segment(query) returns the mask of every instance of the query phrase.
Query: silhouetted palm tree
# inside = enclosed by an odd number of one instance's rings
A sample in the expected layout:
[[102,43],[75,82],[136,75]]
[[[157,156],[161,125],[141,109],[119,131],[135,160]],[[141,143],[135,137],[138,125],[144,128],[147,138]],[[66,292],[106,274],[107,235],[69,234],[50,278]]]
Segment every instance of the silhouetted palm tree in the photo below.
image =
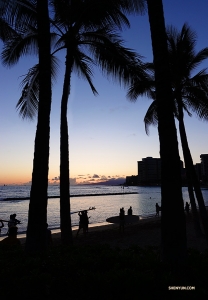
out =
[[174,119],[173,110],[174,103],[171,85],[171,78],[168,55],[167,38],[164,19],[162,0],[149,0],[144,1],[147,5],[150,27],[153,53],[155,76],[155,84],[156,88],[155,97],[157,100],[158,129],[160,145],[161,169],[161,200],[162,204],[161,229],[162,260],[174,264],[182,262],[186,259],[187,252],[186,229],[184,210],[181,185],[180,162],[176,130]]
[[[196,36],[195,32],[191,30],[187,24],[184,24],[181,31],[179,32],[171,26],[167,31],[168,37],[168,43],[169,55],[172,79],[172,86],[175,102],[174,113],[179,122],[179,129],[181,140],[187,176],[189,195],[193,213],[196,221],[196,230],[200,233],[200,228],[198,222],[197,212],[193,190],[194,189],[198,203],[203,226],[208,240],[208,219],[206,209],[200,187],[200,184],[195,171],[192,158],[188,144],[184,122],[184,110],[191,116],[190,110],[196,113],[199,118],[208,120],[208,75],[205,69],[204,69],[193,75],[193,71],[195,71],[204,60],[208,58],[208,48],[205,48],[198,52],[195,52]],[[157,102],[153,101],[146,114],[144,119],[146,131],[148,134],[148,128],[150,124],[157,125],[158,121],[157,112]],[[133,87],[132,86],[128,96],[130,96],[133,91]]]
[[102,10],[99,17],[99,8],[94,7],[96,14],[92,14],[91,7],[86,8],[86,4],[74,2],[69,3],[64,7],[57,7],[57,1],[54,1],[55,5],[55,23],[59,23],[59,27],[63,33],[57,44],[61,48],[66,48],[65,74],[61,107],[61,142],[60,151],[61,155],[60,162],[60,194],[61,216],[61,225],[62,239],[65,243],[70,242],[69,237],[70,237],[71,225],[68,214],[69,210],[69,158],[68,137],[67,114],[67,109],[68,97],[70,93],[71,72],[76,71],[87,80],[93,93],[98,94],[92,82],[92,63],[98,66],[108,74],[112,74],[121,81],[128,82],[130,73],[136,59],[139,61],[139,57],[134,53],[123,47],[119,36],[114,33],[116,26],[110,24],[110,13],[104,14]]
[[[159,124],[158,128],[160,143],[160,152],[162,164],[162,182],[161,189],[163,210],[162,215],[161,229],[162,235],[162,258],[165,262],[169,261],[173,262],[182,260],[186,255],[186,237],[185,220],[181,187],[180,168],[180,162],[175,124],[170,102],[168,105],[166,99],[173,99],[172,95],[170,74],[168,60],[167,44],[163,11],[162,0],[110,0],[115,6],[110,8],[113,18],[118,15],[118,8],[123,10],[125,13],[136,12],[141,9],[145,9],[147,4],[148,10],[151,33],[155,68],[156,84],[156,97],[158,101],[158,116]],[[99,2],[99,6],[105,5],[105,2]],[[91,6],[92,11],[91,14],[95,15],[93,6]],[[98,1],[93,0],[95,6]],[[67,1],[58,1],[57,4]],[[177,214],[177,222],[175,218],[176,213]],[[100,18],[97,18],[99,23]],[[170,155],[172,159],[170,161]]]
[[[26,245],[26,250],[30,252],[36,251],[35,252],[44,250],[46,247],[46,239],[47,205],[48,172],[49,154],[50,119],[51,97],[51,72],[50,49],[50,27],[48,9],[48,0],[26,1],[4,1],[2,15],[8,22],[14,30],[12,37],[10,34],[5,37],[4,41],[18,39],[19,35],[28,30],[28,25],[32,25],[32,17],[36,12],[35,21],[37,24],[37,36],[38,36],[36,48],[38,53],[39,61],[39,92],[38,117],[35,144],[33,165],[32,182],[30,196],[28,223]],[[24,55],[29,49],[28,46],[22,51]]]
[[[92,65],[95,64],[101,67],[102,71],[106,71],[107,74],[111,74],[116,78],[124,82],[128,82],[130,77],[131,70],[134,66],[136,59],[141,65],[141,76],[144,81],[146,75],[143,71],[143,66],[138,55],[130,51],[122,45],[122,41],[119,36],[115,33],[115,28],[120,27],[123,22],[128,25],[128,21],[124,15],[117,10],[113,20],[116,25],[110,25],[112,22],[112,17],[109,12],[108,2],[104,1],[102,7],[95,5],[95,1],[62,1],[51,1],[51,6],[54,11],[54,17],[51,21],[52,26],[58,38],[55,47],[54,54],[62,49],[66,49],[65,74],[61,106],[61,128],[60,132],[61,136],[60,163],[60,205],[61,227],[61,234],[63,243],[71,243],[72,239],[69,194],[69,155],[68,140],[67,109],[68,97],[70,93],[70,83],[71,73],[75,70],[87,80],[94,94],[98,93],[92,83]],[[38,86],[38,66],[34,66],[29,72],[23,82],[24,86],[22,96],[18,102],[18,106],[22,115],[32,117],[37,106],[38,96],[37,98]],[[11,47],[14,55],[16,48],[18,56],[20,56],[19,51],[24,49],[24,40],[26,45],[31,45],[31,41],[35,38],[36,29],[31,27],[29,32],[19,39],[19,43],[7,44],[8,48],[4,49],[3,56],[11,62]],[[92,2],[96,9],[96,14],[92,13]],[[112,2],[109,2],[110,12],[112,9]],[[106,12],[102,9],[106,7]]]
[[39,70],[39,93],[38,116],[37,127],[35,141],[35,147],[33,165],[32,182],[30,194],[30,199],[27,231],[26,246],[26,250],[30,252],[34,251],[34,249],[42,250],[47,247],[46,234],[47,212],[47,205],[48,197],[47,193],[48,183],[49,149],[50,129],[51,92],[51,68],[50,45],[50,27],[48,5],[48,0],[37,0],[37,22],[38,44]]

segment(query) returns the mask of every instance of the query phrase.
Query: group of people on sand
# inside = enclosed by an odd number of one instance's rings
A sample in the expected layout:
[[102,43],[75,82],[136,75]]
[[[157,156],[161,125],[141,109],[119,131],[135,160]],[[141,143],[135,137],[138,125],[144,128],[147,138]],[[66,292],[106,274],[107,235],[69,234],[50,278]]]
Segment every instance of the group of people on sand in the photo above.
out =
[[[120,207],[119,218],[119,225],[120,223],[119,227],[119,230],[123,232],[124,232],[125,218],[125,211],[123,206],[121,209]],[[131,205],[127,212],[128,216],[134,215],[133,214],[133,212],[132,207]]]
[[[186,212],[187,213],[189,213],[190,208],[190,204],[187,202],[186,201],[184,209]],[[156,203],[156,216],[159,216],[159,212],[161,211],[161,207],[157,204],[159,203]]]
[[88,233],[89,218],[91,218],[88,215],[87,210],[82,210],[84,211],[80,211],[78,212],[79,220],[79,227],[76,235],[77,237],[81,229],[83,229],[83,233],[85,234]]

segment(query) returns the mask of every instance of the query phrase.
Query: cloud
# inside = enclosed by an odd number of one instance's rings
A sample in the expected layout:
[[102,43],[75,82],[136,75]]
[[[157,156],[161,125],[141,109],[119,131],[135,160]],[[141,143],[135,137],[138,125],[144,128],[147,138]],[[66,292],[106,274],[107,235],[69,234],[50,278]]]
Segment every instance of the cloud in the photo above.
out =
[[94,174],[92,178],[100,178],[100,176],[96,174]]
[[102,175],[100,179],[103,180],[107,180],[108,178],[104,175]]
[[50,180],[55,181],[60,180],[60,176],[57,176],[53,178]]
[[[60,182],[60,176],[56,176],[54,177],[50,180],[49,181],[50,184],[59,184]],[[76,179],[77,178],[70,178],[70,184],[72,185],[76,185],[77,184]]]

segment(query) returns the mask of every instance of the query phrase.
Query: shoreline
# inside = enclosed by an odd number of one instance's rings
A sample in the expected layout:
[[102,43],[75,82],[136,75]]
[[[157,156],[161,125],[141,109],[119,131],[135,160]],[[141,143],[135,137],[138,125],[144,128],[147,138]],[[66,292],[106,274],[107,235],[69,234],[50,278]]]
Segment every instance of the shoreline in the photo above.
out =
[[[148,247],[152,247],[159,250],[161,241],[161,230],[160,226],[161,222],[161,217],[152,216],[154,217],[145,218],[141,219],[137,222],[132,224],[126,224],[124,232],[119,232],[119,224],[106,223],[89,224],[89,232],[84,235],[82,229],[77,237],[76,236],[78,225],[72,229],[73,237],[73,246],[95,245],[99,245],[108,244],[112,248],[119,248],[123,249],[128,248],[134,245],[144,248]],[[191,212],[186,217],[187,244],[187,248],[190,249],[190,248],[195,249],[201,252],[204,252],[208,250],[208,245],[205,236],[197,236],[194,227],[193,218]],[[61,236],[60,229],[52,230],[52,237],[53,243],[52,247],[57,245],[61,245]],[[22,245],[25,243],[26,235],[18,235]],[[1,237],[0,240],[6,237]]]

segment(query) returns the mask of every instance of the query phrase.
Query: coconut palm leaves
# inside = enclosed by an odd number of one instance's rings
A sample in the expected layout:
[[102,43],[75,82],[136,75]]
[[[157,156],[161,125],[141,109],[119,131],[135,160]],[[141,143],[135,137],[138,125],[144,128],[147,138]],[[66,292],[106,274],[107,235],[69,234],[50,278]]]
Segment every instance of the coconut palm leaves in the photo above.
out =
[[[71,7],[66,6],[65,11],[69,10],[67,15],[61,11],[56,11],[55,18],[57,26],[61,26],[58,34],[60,37],[56,44],[57,50],[66,49],[66,57],[65,66],[66,64],[61,107],[61,136],[60,151],[61,155],[60,160],[60,195],[61,217],[61,230],[63,243],[71,243],[72,238],[70,218],[69,195],[69,166],[68,129],[66,112],[67,110],[68,97],[70,93],[70,89],[71,73],[75,70],[87,80],[94,94],[98,93],[97,92],[92,82],[93,68],[93,63],[108,75],[110,74],[121,82],[126,82],[130,80],[132,66],[137,62],[142,65],[141,61],[138,55],[123,46],[123,42],[115,31],[117,26],[113,24],[104,25],[108,19],[102,10],[99,20],[99,24],[96,16],[89,14],[90,18],[86,18],[86,13],[85,4],[78,2],[79,8],[78,10],[74,1]],[[144,80],[145,72],[141,72]],[[55,5],[58,1],[53,1]],[[73,14],[74,6],[75,5],[75,10]]]
[[[124,47],[122,40],[117,32],[123,26],[129,26],[128,20],[121,10],[126,11],[127,2],[121,0],[123,7],[118,1],[90,0],[83,1],[79,0],[73,1],[68,1],[54,0],[50,2],[51,19],[50,17],[51,29],[51,56],[53,57],[59,51],[66,50],[65,73],[61,106],[61,127],[60,188],[61,225],[62,241],[65,243],[71,243],[72,239],[70,215],[69,192],[68,132],[67,119],[67,107],[68,97],[70,93],[70,85],[71,75],[74,71],[87,80],[93,93],[98,93],[92,82],[93,72],[93,67],[98,66],[107,75],[112,75],[113,78],[124,84],[129,83],[136,62],[140,70],[137,76],[138,80],[143,81],[146,77],[145,68],[141,60],[141,57],[129,49]],[[38,37],[36,24],[34,23],[23,28],[22,31],[18,30],[17,34],[6,42],[4,48],[2,56],[4,64],[11,65],[17,62],[22,55],[37,53]],[[18,102],[17,106],[22,116],[32,118],[38,106],[38,65],[29,70],[22,83],[23,89],[22,96]],[[132,9],[139,9],[136,6]]]
[[[204,205],[203,197],[201,192],[199,183],[196,176],[191,155],[188,144],[184,123],[184,112],[185,110],[190,117],[194,111],[200,119],[207,120],[208,110],[208,74],[205,69],[198,71],[193,77],[192,74],[208,56],[208,48],[203,49],[197,53],[195,52],[196,36],[187,24],[184,25],[179,33],[174,27],[169,27],[167,31],[169,56],[171,75],[172,88],[174,99],[173,113],[179,122],[179,131],[180,133],[188,183],[189,194],[193,212],[197,221],[197,214],[195,201],[193,191],[193,186],[198,202],[202,221],[207,236],[208,238],[208,225],[206,213],[206,209]],[[144,118],[146,134],[149,134],[149,125],[158,125],[157,101],[154,96],[154,86],[151,90],[154,100],[151,104]],[[134,85],[130,87],[128,95],[131,99],[135,99]],[[199,229],[199,225],[195,224],[198,233]],[[152,75],[152,82],[154,78]]]
[[[23,119],[27,118],[33,120],[36,116],[38,111],[39,95],[39,64],[36,64],[36,65],[28,70],[28,72],[24,78],[21,83],[22,93],[20,98],[16,106],[17,110],[19,110],[19,114]],[[55,82],[57,76],[58,68],[59,67],[57,58],[55,56],[51,56],[51,76],[52,82]]]
[[[172,80],[172,88],[175,101],[174,110],[174,114],[177,119],[179,116],[179,104],[181,101],[182,109],[186,111],[189,116],[192,116],[191,112],[195,113],[201,119],[207,120],[208,112],[208,74],[205,69],[203,69],[192,76],[192,74],[204,60],[208,58],[208,48],[205,48],[197,53],[196,54],[193,48],[196,45],[195,34],[187,24],[184,25],[180,33],[174,27],[169,27],[167,31],[168,37],[168,46]],[[148,109],[144,119],[146,131],[149,131],[149,125],[157,125],[156,101],[154,100]],[[129,90],[128,97],[132,100],[133,86],[131,86],[131,90]]]

